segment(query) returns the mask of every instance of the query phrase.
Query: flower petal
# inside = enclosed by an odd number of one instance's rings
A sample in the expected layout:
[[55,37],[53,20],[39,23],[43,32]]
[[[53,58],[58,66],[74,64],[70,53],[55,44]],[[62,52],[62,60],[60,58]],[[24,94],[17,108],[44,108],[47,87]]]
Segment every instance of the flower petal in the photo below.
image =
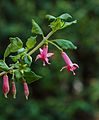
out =
[[50,64],[48,58],[45,58],[46,63],[49,64]]
[[61,53],[61,54],[64,60],[67,65],[72,65],[73,64],[68,55],[64,52]]
[[75,63],[73,63],[73,67],[74,65],[77,69],[78,68],[80,67]]
[[39,54],[38,54],[35,60],[35,61],[43,57]]
[[40,53],[41,55],[42,53],[44,51],[40,48],[39,47]]
[[50,57],[55,54],[53,53],[47,53],[47,57]]

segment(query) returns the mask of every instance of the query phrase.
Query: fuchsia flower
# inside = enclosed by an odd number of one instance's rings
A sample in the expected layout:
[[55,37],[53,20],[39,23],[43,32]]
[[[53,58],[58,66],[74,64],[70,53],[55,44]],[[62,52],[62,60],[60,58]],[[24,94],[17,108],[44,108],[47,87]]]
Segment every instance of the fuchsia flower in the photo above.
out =
[[45,66],[45,63],[50,64],[49,61],[49,59],[47,59],[53,55],[55,54],[53,53],[48,53],[48,45],[44,45],[43,49],[40,48],[40,54],[37,55],[36,60],[39,59],[41,59],[43,62],[43,66]]
[[23,84],[24,86],[24,93],[27,100],[28,100],[29,93],[29,89],[27,84],[24,80]]
[[7,75],[6,73],[3,77],[3,92],[6,99],[7,97],[7,95],[9,91],[9,81],[7,80],[9,80]]
[[72,62],[68,56],[65,52],[62,52],[61,54],[64,60],[67,65],[68,66],[64,66],[60,71],[62,71],[65,67],[68,71],[72,71],[73,73],[74,76],[75,74],[74,70],[75,70],[80,67],[75,63],[72,63]]
[[12,93],[14,100],[16,97],[16,86],[14,81],[12,81]]

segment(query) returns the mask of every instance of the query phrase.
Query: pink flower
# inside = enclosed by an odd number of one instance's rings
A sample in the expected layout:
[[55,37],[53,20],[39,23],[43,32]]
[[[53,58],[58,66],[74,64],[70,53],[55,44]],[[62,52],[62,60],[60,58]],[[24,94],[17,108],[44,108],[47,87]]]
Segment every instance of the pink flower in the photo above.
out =
[[9,91],[9,85],[8,76],[5,74],[3,77],[3,92],[6,99],[7,97],[7,95]]
[[14,100],[16,97],[16,86],[14,81],[12,81],[12,93]]
[[24,86],[24,93],[27,100],[28,100],[29,93],[29,89],[27,84],[24,80],[23,84]]
[[48,45],[44,45],[43,49],[40,48],[40,54],[37,55],[36,60],[39,59],[41,59],[43,62],[43,66],[47,65],[44,63],[50,64],[49,61],[49,59],[47,59],[53,55],[55,54],[53,53],[48,53]]
[[64,66],[60,71],[62,71],[65,67],[68,71],[72,71],[73,73],[74,76],[75,74],[74,70],[75,70],[80,67],[75,63],[72,63],[72,62],[68,56],[65,52],[62,52],[61,54],[64,60],[67,65],[68,66]]

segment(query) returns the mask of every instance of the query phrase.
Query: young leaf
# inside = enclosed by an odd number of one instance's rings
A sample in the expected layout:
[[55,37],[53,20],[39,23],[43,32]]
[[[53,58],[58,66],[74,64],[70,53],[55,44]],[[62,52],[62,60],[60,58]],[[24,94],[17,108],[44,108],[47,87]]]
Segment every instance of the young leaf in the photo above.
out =
[[19,69],[16,69],[14,72],[16,80],[18,80],[22,78],[22,74]]
[[18,54],[14,56],[11,55],[9,56],[12,60],[14,62],[18,61],[22,56],[26,55],[26,52],[24,48],[22,48],[18,50]]
[[42,78],[42,77],[38,75],[31,71],[29,72],[24,72],[24,77],[26,80],[28,84],[29,82],[29,84],[33,82],[38,80],[38,79]]
[[21,55],[19,54],[15,56],[10,55],[9,57],[12,59],[13,62],[19,61],[17,60],[20,59]]
[[23,44],[21,40],[22,39],[20,39],[17,37],[13,38],[9,38],[11,43],[11,46],[10,51],[13,52],[17,52],[18,50],[18,49],[22,48]]
[[22,48],[23,44],[21,40],[17,37],[13,38],[9,38],[11,43],[10,43],[6,49],[4,54],[4,58],[5,58],[12,52],[17,52],[18,50],[18,49]]
[[32,61],[32,57],[28,55],[26,55],[23,57],[25,64],[31,65]]
[[10,69],[7,65],[3,60],[0,60],[0,69],[6,71],[8,71]]
[[21,48],[18,50],[18,54],[24,52],[25,52],[25,48]]
[[54,32],[55,31],[56,31],[62,28],[64,24],[64,22],[59,18],[57,18],[57,19],[52,22],[51,22],[50,26]]
[[77,49],[77,47],[70,41],[62,39],[56,39],[52,41],[56,43],[62,48],[65,49]]
[[75,20],[71,22],[65,22],[65,23],[61,29],[62,29],[71,25],[77,23],[77,20]]
[[11,53],[10,48],[11,48],[11,44],[9,44],[6,49],[4,54],[4,58],[5,58]]
[[57,18],[59,18],[63,20],[67,20],[68,18],[72,18],[72,16],[67,13],[61,15]]
[[30,72],[31,70],[31,68],[29,67],[24,67],[23,70],[25,72]]
[[49,20],[55,20],[57,18],[51,15],[46,15],[46,18]]
[[32,19],[32,33],[39,34],[43,35],[43,33],[39,25]]
[[27,48],[29,49],[33,48],[36,43],[36,37],[32,37],[28,38],[28,39],[26,43]]

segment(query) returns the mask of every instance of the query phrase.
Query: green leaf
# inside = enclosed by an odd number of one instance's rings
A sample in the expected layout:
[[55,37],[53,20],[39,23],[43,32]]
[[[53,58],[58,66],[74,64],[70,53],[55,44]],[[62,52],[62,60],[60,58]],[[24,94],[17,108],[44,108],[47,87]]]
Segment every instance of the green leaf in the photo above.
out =
[[65,22],[65,23],[61,29],[62,29],[71,25],[77,23],[77,20],[75,20],[71,22]]
[[25,48],[21,48],[18,50],[18,54],[24,52],[25,52]]
[[20,70],[18,69],[17,68],[14,72],[16,80],[18,80],[22,78],[22,74]]
[[6,49],[4,54],[4,58],[5,58],[12,52],[17,52],[21,47],[22,49],[23,44],[21,40],[17,37],[13,38],[9,38],[11,43],[10,43]]
[[18,50],[18,54],[14,56],[10,55],[9,58],[10,56],[13,61],[14,62],[18,61],[19,59],[25,55],[26,55],[26,52],[24,48],[22,48]]
[[5,58],[11,53],[10,48],[11,48],[11,44],[9,44],[6,49],[4,54],[4,58]]
[[59,18],[57,18],[57,19],[52,22],[51,22],[50,26],[53,31],[56,31],[62,28],[64,24],[64,22]]
[[24,67],[23,70],[25,72],[30,72],[31,70],[31,68],[29,67]]
[[61,15],[57,18],[59,18],[63,20],[67,20],[68,18],[72,18],[72,16],[67,13]]
[[9,38],[11,43],[11,46],[10,51],[13,52],[17,52],[18,50],[18,49],[22,48],[23,44],[20,38],[16,37],[14,38]]
[[21,55],[19,54],[15,56],[10,55],[9,57],[14,61],[12,62],[16,62],[19,58],[20,60]]
[[39,25],[32,19],[32,33],[39,34],[43,35],[43,33]]
[[70,41],[62,39],[56,39],[52,41],[56,43],[62,48],[65,49],[77,49],[77,47]]
[[36,37],[32,37],[28,38],[28,39],[26,43],[27,48],[29,49],[33,48],[36,43]]
[[42,77],[38,75],[31,71],[29,72],[24,72],[24,77],[26,80],[28,84],[29,82],[29,84],[33,82],[38,80],[38,79],[42,78]]
[[31,65],[32,61],[32,57],[30,55],[26,55],[23,57],[25,64]]
[[46,18],[49,20],[55,20],[57,18],[51,15],[46,15]]
[[6,71],[8,71],[10,69],[7,65],[3,60],[0,60],[0,69]]

